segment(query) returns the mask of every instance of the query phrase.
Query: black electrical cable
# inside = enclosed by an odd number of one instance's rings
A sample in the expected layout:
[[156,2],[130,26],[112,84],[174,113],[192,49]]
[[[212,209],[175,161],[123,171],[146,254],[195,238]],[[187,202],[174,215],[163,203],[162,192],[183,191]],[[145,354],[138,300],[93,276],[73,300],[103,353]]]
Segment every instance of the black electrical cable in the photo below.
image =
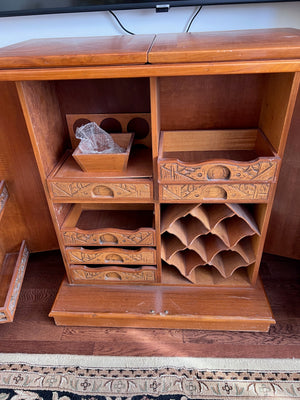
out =
[[190,29],[192,24],[194,21],[196,17],[199,13],[201,10],[203,6],[201,6],[203,5],[199,6],[197,10],[193,16],[192,17],[187,27],[185,32],[188,33]]
[[136,34],[126,29],[122,24],[118,18],[115,14],[115,13],[110,10],[107,11],[116,19],[116,20],[122,29],[127,33],[131,35],[135,35]]

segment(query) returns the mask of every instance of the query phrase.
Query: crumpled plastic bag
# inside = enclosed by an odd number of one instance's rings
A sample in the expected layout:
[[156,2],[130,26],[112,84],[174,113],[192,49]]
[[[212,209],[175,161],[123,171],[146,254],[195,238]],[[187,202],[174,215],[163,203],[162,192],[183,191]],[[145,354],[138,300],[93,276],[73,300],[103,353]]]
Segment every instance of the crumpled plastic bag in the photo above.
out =
[[82,153],[86,154],[95,153],[99,154],[118,153],[122,153],[126,151],[126,150],[115,143],[110,134],[101,128],[100,128],[94,121],[77,128],[75,134],[76,138],[80,140],[79,148]]

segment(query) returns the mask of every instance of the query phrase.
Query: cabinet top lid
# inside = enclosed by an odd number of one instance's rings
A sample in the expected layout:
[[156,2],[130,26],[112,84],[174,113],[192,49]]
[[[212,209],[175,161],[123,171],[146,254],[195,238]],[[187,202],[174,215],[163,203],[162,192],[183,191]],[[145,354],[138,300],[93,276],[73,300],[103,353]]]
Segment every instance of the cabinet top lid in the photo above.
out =
[[160,63],[208,62],[266,60],[275,59],[300,59],[300,30],[289,28],[282,28],[278,29],[247,30],[239,31],[213,32],[207,32],[168,34],[161,34],[156,37],[148,57],[148,62],[153,64]]
[[154,39],[155,35],[139,35],[127,36],[124,35],[120,36],[96,37],[60,38],[33,39],[17,43],[0,49],[0,69],[34,68],[43,67],[49,68],[60,67],[93,66],[116,65],[122,65],[145,64],[147,60],[148,51]]

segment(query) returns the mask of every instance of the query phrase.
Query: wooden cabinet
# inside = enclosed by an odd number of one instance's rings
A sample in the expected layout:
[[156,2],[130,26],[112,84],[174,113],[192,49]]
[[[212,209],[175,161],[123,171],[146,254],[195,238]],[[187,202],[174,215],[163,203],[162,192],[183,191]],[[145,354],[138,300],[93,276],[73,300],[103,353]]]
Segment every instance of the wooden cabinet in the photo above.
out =
[[[167,35],[88,39],[61,39],[26,42],[3,49],[0,53],[1,78],[15,81],[24,115],[65,265],[66,275],[50,314],[57,324],[78,325],[157,327],[203,329],[266,330],[275,322],[259,278],[259,268],[282,157],[299,86],[300,66],[300,35],[296,29]],[[126,169],[84,170],[72,155],[79,143],[75,136],[76,128],[88,122],[94,122],[111,134],[135,133]]]

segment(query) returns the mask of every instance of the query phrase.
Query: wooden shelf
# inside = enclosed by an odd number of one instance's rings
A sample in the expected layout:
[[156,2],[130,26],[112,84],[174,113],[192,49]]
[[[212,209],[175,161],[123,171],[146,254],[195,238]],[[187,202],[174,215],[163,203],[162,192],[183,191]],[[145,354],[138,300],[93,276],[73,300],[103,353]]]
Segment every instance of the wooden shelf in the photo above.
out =
[[261,283],[251,288],[203,288],[191,287],[187,290],[180,287],[158,286],[139,286],[111,285],[87,286],[83,285],[73,286],[64,279],[55,302],[49,315],[54,318],[56,325],[91,326],[114,326],[163,328],[174,329],[178,328],[191,329],[235,330],[248,331],[268,331],[270,324],[275,323]]
[[82,171],[70,153],[68,152],[51,177],[56,180],[70,179],[80,179],[84,178],[86,179],[101,178],[105,179],[126,178],[152,178],[152,161],[151,150],[143,146],[137,145],[132,148],[129,158],[127,169],[123,171],[111,172],[88,172]]
[[20,293],[23,280],[26,268],[29,255],[29,252],[26,246],[25,241],[23,241],[19,253],[6,254],[3,264],[0,271],[0,284],[1,288],[0,295],[0,323],[12,322]]

